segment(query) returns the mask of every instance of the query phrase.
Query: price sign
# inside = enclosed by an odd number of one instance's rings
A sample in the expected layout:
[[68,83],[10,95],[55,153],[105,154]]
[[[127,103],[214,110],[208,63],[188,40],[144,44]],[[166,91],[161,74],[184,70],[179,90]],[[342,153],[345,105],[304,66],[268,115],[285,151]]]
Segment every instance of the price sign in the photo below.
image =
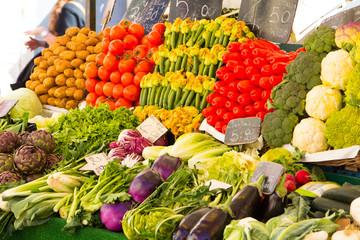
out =
[[338,13],[324,20],[321,24],[322,25],[326,25],[332,27],[336,29],[341,26],[345,25],[352,21],[357,22],[359,22],[360,20],[360,5],[357,6],[344,11]]
[[261,175],[265,175],[265,179],[263,185],[263,193],[268,194],[269,194],[273,193],[278,183],[278,182],[282,175],[284,171],[284,167],[280,164],[275,163],[271,162],[261,161],[263,162],[259,162],[259,163],[253,174],[250,182],[253,183],[257,181],[260,177]]
[[249,0],[247,1],[241,1],[240,9],[238,17],[238,21],[244,21],[257,36],[264,39],[278,43],[284,43],[288,42],[291,32],[293,22],[298,2],[298,0]]
[[0,117],[3,117],[7,115],[17,103],[20,100],[16,99],[12,99],[8,100],[5,100],[1,102],[0,103]]
[[211,191],[215,189],[228,189],[232,187],[232,185],[226,183],[213,179],[211,180],[210,180],[206,182],[205,181],[205,186],[210,186],[209,189]]
[[145,34],[148,34],[151,30],[152,26],[157,23],[160,19],[169,3],[170,0],[132,0],[125,13],[122,20],[128,20],[143,25],[145,30]]
[[94,171],[97,176],[101,175],[107,164],[110,160],[105,153],[98,153],[100,154],[95,154],[84,158],[86,159],[87,164],[81,168],[80,169],[80,170],[85,171]]
[[193,21],[203,19],[214,19],[221,15],[222,5],[222,0],[171,0],[169,18],[169,22],[174,22],[176,18],[180,18],[184,20],[184,19],[189,18]]
[[261,118],[255,117],[251,117],[253,118],[246,118],[234,119],[229,122],[225,135],[225,138],[224,143],[228,145],[236,145],[250,143],[255,142],[258,138],[260,134]]
[[149,117],[142,123],[137,127],[137,129],[141,134],[143,137],[147,139],[153,143],[166,133],[168,130],[157,118],[152,115]]

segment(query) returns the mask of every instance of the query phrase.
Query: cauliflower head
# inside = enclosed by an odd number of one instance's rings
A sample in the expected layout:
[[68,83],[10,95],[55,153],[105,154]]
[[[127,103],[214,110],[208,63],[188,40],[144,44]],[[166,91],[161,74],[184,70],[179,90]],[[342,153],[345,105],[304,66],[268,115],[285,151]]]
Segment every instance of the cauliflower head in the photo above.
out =
[[350,52],[355,44],[355,42],[360,40],[360,23],[358,22],[354,22],[352,21],[347,24],[336,29],[335,36],[335,42],[337,46],[338,47],[344,49]]
[[342,49],[335,51],[331,52],[322,60],[321,65],[321,75],[320,77],[324,85],[340,90],[345,90],[345,86],[352,71],[356,63],[357,62],[353,61],[350,55],[347,51]]
[[329,87],[322,85],[318,85],[308,92],[306,97],[305,104],[305,110],[309,116],[321,120],[326,120],[330,116],[333,111],[337,111],[341,109],[342,103],[342,96],[339,90],[333,89]]
[[301,119],[300,123],[295,126],[293,134],[292,145],[299,148],[300,150],[305,151],[309,153],[313,153],[323,151],[325,151],[328,147],[327,141],[325,135],[325,123],[321,120],[310,117],[302,120]]
[[358,104],[360,101],[360,64],[357,64],[352,71],[346,85],[345,86],[346,91],[345,92],[345,101],[350,104],[353,105],[358,105]]

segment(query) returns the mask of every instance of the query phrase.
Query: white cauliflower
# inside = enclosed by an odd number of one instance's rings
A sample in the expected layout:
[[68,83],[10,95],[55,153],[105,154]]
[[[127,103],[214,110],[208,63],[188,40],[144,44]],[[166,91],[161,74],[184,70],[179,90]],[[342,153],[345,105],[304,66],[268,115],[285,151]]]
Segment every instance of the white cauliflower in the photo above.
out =
[[342,96],[339,90],[333,89],[329,87],[322,85],[318,85],[313,88],[307,93],[305,109],[308,115],[317,119],[321,120],[325,120],[330,116],[333,111],[339,111],[341,108],[342,100]]
[[305,151],[309,153],[313,153],[317,152],[324,151],[328,148],[328,145],[325,136],[325,123],[320,120],[310,117],[300,121],[295,127],[293,133],[292,145],[299,148],[300,150]]
[[356,63],[352,59],[350,55],[347,51],[342,49],[328,53],[321,63],[321,79],[324,85],[340,90],[345,90],[345,86],[350,74]]

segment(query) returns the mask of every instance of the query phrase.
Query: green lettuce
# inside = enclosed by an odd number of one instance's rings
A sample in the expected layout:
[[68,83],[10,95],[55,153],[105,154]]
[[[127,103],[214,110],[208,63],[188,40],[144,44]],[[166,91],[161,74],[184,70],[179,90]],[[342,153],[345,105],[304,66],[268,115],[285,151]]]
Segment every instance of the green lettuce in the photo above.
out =
[[249,217],[239,220],[234,220],[228,225],[226,227],[224,231],[224,240],[268,240],[269,238],[269,234],[266,228],[265,224],[253,218]]

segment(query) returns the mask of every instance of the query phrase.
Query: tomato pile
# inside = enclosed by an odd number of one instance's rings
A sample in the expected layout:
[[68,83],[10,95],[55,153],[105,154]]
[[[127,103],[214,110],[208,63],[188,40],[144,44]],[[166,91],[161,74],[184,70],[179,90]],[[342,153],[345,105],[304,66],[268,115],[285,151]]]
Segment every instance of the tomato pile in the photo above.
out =
[[226,65],[217,70],[216,75],[219,80],[214,84],[214,93],[207,96],[207,102],[211,105],[202,111],[203,115],[207,118],[207,123],[212,126],[218,131],[224,133],[226,132],[227,125],[232,119],[248,117],[259,117],[263,119],[267,112],[272,111],[267,108],[267,102],[271,95],[272,88],[280,83],[286,70],[287,64],[294,60],[298,52],[291,52],[287,53],[283,51],[276,45],[265,40],[254,40],[250,39],[245,43],[233,42],[229,44],[227,53],[222,56],[222,60]]
[[146,74],[152,72],[155,64],[152,55],[163,42],[163,37],[165,28],[164,24],[160,23],[154,25],[151,32],[147,35],[144,35],[144,29],[141,24],[133,23],[127,20],[123,20],[117,25],[105,29],[103,33],[104,37],[102,41],[102,46],[103,52],[98,54],[95,61],[86,65],[85,72],[87,78],[85,83],[85,87],[88,93],[85,101],[89,105],[97,106],[101,103],[106,103],[113,109],[123,106],[128,108],[139,105],[140,87],[140,81]]

